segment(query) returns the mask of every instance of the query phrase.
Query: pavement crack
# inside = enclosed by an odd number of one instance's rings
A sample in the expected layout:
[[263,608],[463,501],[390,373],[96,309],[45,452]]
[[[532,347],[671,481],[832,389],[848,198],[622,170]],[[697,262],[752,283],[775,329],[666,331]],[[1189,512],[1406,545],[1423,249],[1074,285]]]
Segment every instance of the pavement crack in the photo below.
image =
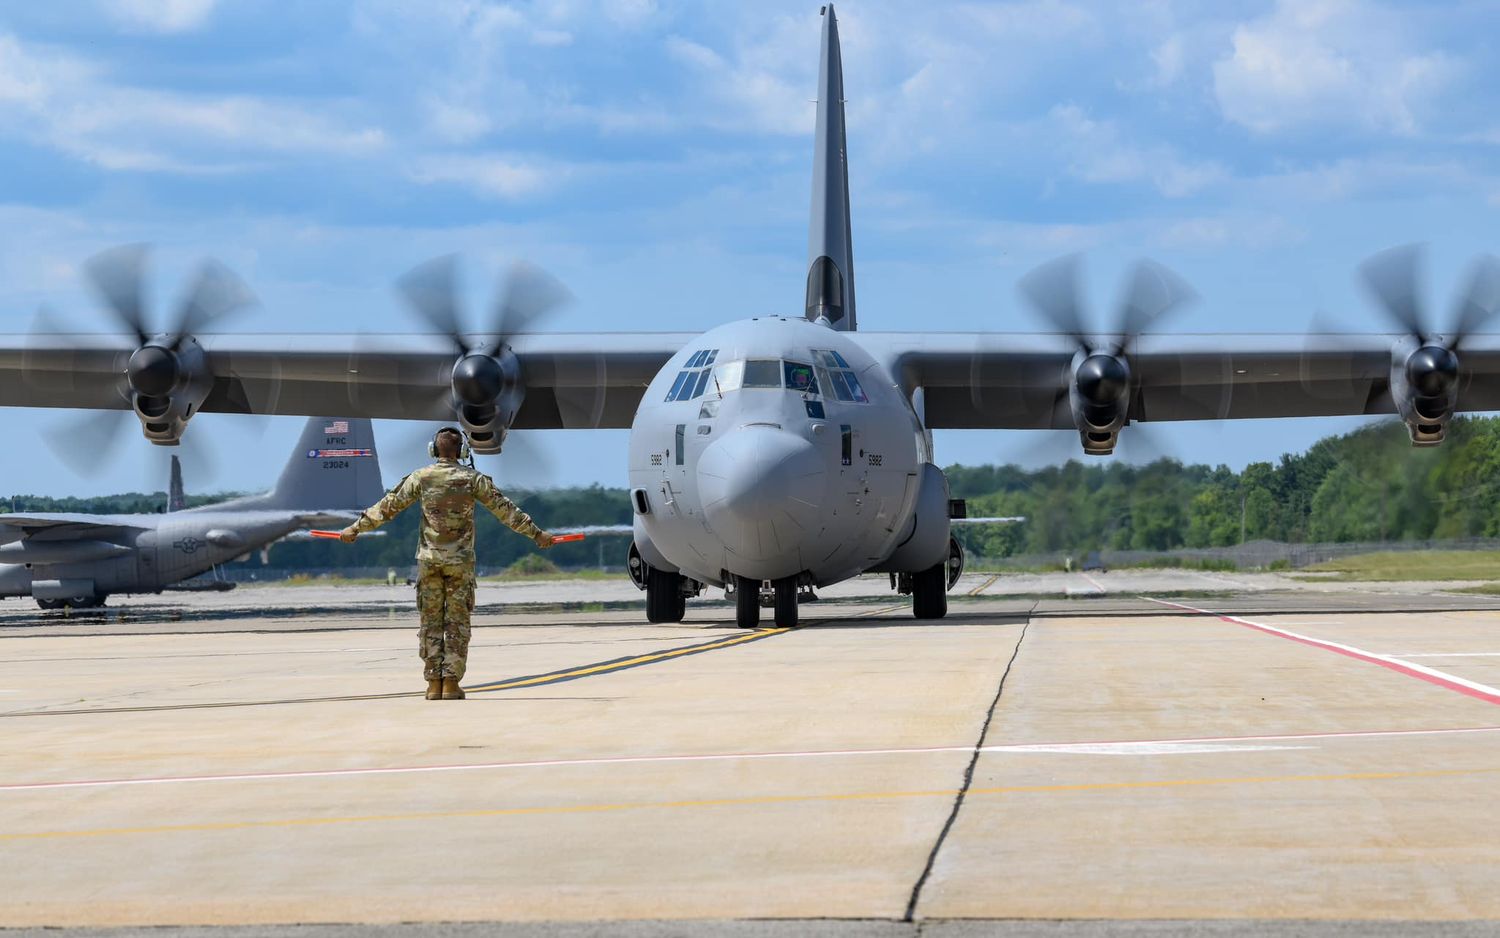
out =
[[995,713],[998,707],[1008,677],[1015,662],[1033,619],[1029,614],[999,680],[997,688],[975,742],[959,788],[949,813],[929,853],[925,865],[910,894],[902,921],[915,922],[915,914],[921,900],[923,891],[930,878],[941,850],[960,813],[972,784],[974,774]]

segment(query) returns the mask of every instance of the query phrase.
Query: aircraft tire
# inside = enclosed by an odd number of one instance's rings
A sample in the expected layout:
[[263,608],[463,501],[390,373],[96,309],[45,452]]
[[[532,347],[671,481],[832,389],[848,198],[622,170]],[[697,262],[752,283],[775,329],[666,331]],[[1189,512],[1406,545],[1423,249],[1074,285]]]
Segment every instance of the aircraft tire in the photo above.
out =
[[748,577],[736,576],[735,581],[736,607],[736,623],[738,627],[746,629],[757,629],[760,624],[760,581]]
[[793,576],[779,579],[773,582],[775,598],[774,607],[775,625],[779,628],[796,628],[798,624],[798,601],[797,578]]
[[648,571],[646,594],[647,618],[650,623],[669,623],[682,621],[685,614],[685,600],[681,588],[681,575],[652,568]]
[[947,566],[945,562],[912,575],[913,616],[918,619],[942,619],[947,613]]

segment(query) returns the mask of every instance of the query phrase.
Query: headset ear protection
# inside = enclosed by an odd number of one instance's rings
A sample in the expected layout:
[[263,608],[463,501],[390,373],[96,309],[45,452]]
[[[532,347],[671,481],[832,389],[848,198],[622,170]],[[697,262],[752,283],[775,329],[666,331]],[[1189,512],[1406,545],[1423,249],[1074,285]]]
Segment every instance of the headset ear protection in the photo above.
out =
[[471,455],[471,450],[466,435],[456,428],[450,427],[443,427],[437,431],[427,445],[427,452],[430,457],[437,458],[438,454],[437,441],[438,436],[447,433],[455,433],[460,437],[461,443],[458,459],[462,460],[469,459]]

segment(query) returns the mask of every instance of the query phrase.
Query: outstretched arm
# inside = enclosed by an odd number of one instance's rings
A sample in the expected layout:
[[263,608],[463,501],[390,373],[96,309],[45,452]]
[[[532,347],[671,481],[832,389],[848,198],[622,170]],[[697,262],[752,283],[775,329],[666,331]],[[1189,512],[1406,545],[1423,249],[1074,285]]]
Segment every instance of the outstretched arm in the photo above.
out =
[[539,528],[525,512],[498,490],[489,476],[480,473],[476,478],[473,494],[476,501],[492,513],[503,523],[518,533],[530,538],[540,547],[547,548],[553,545],[553,536]]
[[413,475],[407,475],[400,483],[373,506],[362,513],[356,521],[340,532],[342,541],[351,542],[361,533],[373,530],[388,522],[416,501],[420,493],[420,485]]

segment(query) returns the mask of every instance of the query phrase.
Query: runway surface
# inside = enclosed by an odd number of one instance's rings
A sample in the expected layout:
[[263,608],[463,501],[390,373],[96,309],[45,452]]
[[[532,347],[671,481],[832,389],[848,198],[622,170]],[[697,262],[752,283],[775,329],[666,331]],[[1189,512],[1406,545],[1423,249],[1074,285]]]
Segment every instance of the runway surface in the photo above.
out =
[[692,607],[684,624],[647,626],[636,609],[545,613],[491,604],[477,614],[466,701],[424,701],[411,612],[394,601],[235,609],[175,596],[172,609],[65,619],[0,607],[0,926],[16,927],[405,922],[391,936],[464,933],[454,922],[509,922],[514,935],[614,933],[559,922],[635,920],[626,934],[1230,934],[1482,934],[1500,914],[1500,809],[1500,603],[1473,595],[1228,589],[1192,595],[964,599],[940,622],[916,623],[898,598],[851,595],[807,608],[804,629],[741,632],[727,606]]

